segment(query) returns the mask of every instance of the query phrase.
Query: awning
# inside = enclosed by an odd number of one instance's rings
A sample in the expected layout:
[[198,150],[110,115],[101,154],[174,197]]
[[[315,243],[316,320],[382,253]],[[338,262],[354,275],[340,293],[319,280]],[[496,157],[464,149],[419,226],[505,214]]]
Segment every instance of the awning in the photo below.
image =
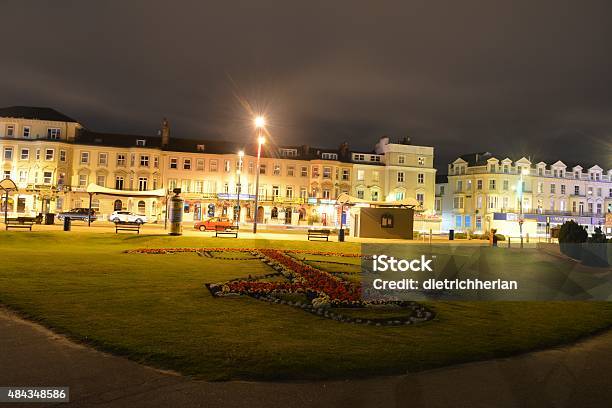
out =
[[165,197],[167,194],[166,190],[162,188],[163,189],[141,191],[121,190],[113,189],[100,186],[94,183],[92,183],[87,186],[86,192],[92,194],[108,195],[126,197]]
[[402,207],[415,208],[420,207],[420,203],[416,199],[412,198],[405,198],[401,200],[389,201],[371,201],[351,196],[346,193],[341,193],[336,200],[338,204],[342,205],[346,205],[367,204],[365,205],[384,207],[382,206],[393,207]]

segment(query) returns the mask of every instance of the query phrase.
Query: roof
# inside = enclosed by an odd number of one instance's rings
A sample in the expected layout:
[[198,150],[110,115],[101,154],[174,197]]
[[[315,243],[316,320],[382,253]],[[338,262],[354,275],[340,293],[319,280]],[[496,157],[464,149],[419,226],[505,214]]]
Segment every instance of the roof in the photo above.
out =
[[441,184],[448,183],[448,175],[440,175],[436,174],[435,181],[436,184]]
[[0,108],[0,117],[20,118],[24,119],[41,120],[50,121],[69,122],[78,123],[77,121],[54,109],[46,107],[15,106],[14,106],[8,107]]

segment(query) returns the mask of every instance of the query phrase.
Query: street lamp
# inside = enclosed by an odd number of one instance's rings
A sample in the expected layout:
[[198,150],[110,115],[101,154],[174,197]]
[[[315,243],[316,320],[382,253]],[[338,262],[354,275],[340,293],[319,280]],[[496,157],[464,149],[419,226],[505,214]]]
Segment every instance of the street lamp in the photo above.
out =
[[239,227],[241,209],[240,205],[241,183],[241,172],[243,164],[244,150],[243,152],[242,150],[238,152],[239,160],[237,171],[237,207],[236,226]]
[[262,146],[265,142],[265,139],[262,133],[262,130],[265,126],[266,122],[264,116],[257,116],[254,120],[254,124],[257,131],[258,137],[257,139],[258,143],[257,157],[256,168],[256,175],[255,198],[255,209],[254,213],[253,234],[257,234],[258,210],[259,181],[260,171],[260,164],[261,150]]
[[519,224],[520,242],[520,247],[523,248],[523,225],[524,221],[523,216],[523,185],[524,181],[523,180],[523,176],[529,175],[529,169],[522,169],[520,173],[520,177],[519,182],[517,188],[519,195],[519,221],[518,219]]

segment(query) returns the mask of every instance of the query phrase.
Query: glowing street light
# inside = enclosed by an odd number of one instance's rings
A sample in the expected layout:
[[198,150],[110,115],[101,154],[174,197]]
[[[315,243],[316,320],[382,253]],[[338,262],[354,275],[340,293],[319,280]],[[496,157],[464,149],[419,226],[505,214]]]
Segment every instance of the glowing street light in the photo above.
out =
[[260,172],[260,164],[261,150],[262,146],[265,142],[265,139],[262,133],[262,130],[265,126],[266,122],[264,116],[258,116],[254,119],[254,123],[257,130],[258,135],[257,139],[258,143],[257,159],[256,166],[256,177],[255,200],[254,220],[253,225],[253,234],[257,233],[258,211],[259,180]]
[[523,225],[524,221],[523,216],[524,218],[523,211],[523,189],[524,191],[523,184],[524,184],[523,177],[529,175],[530,173],[529,169],[523,168],[520,173],[520,177],[519,182],[517,187],[517,191],[519,195],[519,218],[518,223],[519,221],[520,243],[520,247],[523,248]]

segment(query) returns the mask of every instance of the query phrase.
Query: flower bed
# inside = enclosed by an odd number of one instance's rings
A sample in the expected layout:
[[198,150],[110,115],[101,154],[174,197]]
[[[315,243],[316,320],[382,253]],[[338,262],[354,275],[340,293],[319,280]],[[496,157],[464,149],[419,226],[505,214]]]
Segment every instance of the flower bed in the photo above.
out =
[[[332,252],[301,250],[286,250],[246,248],[146,248],[126,251],[128,253],[159,254],[224,252],[248,252],[274,269],[275,273],[244,279],[236,279],[221,283],[210,283],[205,285],[213,296],[220,297],[236,295],[245,295],[261,300],[293,306],[323,317],[345,322],[379,325],[395,325],[410,324],[431,319],[435,316],[432,311],[415,302],[401,301],[362,301],[361,296],[361,288],[360,284],[342,279],[330,273],[307,264],[287,254],[304,254],[330,256],[360,257],[360,254],[347,254]],[[344,315],[333,310],[339,308],[360,308],[386,305],[403,308],[407,312],[404,318],[380,319],[373,318],[365,319]],[[288,301],[281,298],[286,294],[296,294],[305,296],[306,301]],[[286,281],[275,282],[261,281],[262,278],[283,275]],[[241,258],[222,258],[226,260],[245,260]]]

